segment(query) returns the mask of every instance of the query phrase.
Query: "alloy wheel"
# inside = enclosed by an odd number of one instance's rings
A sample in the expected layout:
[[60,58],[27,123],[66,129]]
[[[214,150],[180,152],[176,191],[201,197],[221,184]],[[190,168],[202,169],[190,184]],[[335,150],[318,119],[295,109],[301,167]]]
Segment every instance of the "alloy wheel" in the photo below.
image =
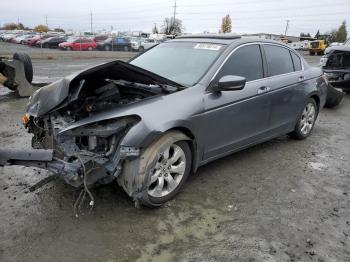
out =
[[157,198],[166,196],[175,190],[182,180],[184,176],[186,168],[186,158],[185,153],[181,147],[176,144],[173,144],[163,152],[158,160],[152,173],[148,189],[148,194],[153,197]]
[[302,114],[300,122],[300,130],[303,135],[308,135],[311,131],[314,125],[316,117],[316,109],[313,103],[308,103],[305,107]]

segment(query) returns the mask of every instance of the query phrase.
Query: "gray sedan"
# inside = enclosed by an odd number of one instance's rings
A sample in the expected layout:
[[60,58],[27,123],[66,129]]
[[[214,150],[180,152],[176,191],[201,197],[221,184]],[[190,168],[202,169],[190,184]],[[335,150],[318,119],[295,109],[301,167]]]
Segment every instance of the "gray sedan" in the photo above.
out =
[[159,44],[128,62],[116,61],[100,65],[58,81],[40,89],[30,99],[27,110],[22,120],[28,131],[34,134],[32,144],[34,149],[28,151],[0,150],[0,164],[38,166],[50,170],[75,187],[81,187],[90,194],[89,187],[94,184],[109,183],[116,180],[136,203],[151,206],[158,206],[172,199],[183,187],[190,173],[196,172],[198,167],[216,159],[284,134],[297,139],[305,139],[312,131],[319,111],[325,104],[327,85],[320,68],[313,68],[295,51],[282,43],[258,39],[245,39],[238,36],[216,35],[192,35]]

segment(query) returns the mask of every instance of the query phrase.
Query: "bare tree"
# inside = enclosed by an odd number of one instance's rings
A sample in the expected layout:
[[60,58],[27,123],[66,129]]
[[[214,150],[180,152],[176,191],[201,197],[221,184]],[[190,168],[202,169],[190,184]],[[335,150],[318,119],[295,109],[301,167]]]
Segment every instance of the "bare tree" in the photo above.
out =
[[162,33],[169,35],[177,35],[182,33],[184,29],[182,22],[180,19],[175,19],[175,21],[173,17],[169,18],[165,18],[162,27]]

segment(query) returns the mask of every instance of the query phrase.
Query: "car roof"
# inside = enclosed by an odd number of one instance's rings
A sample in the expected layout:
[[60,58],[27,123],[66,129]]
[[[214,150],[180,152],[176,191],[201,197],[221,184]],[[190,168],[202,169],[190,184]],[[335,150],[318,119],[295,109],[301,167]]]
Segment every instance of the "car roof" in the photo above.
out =
[[196,42],[216,43],[221,44],[229,44],[239,39],[241,39],[241,36],[237,35],[227,34],[190,34],[192,35],[187,35],[179,36],[172,40],[171,39],[172,42],[177,41]]
[[247,37],[238,35],[226,34],[195,34],[191,35],[186,35],[177,37],[174,39],[166,42],[185,42],[183,41],[189,42],[193,42],[223,44],[229,45],[234,43],[239,44],[249,43],[253,42],[268,43],[272,43],[287,46],[282,42],[277,41],[268,39],[264,39],[256,37]]

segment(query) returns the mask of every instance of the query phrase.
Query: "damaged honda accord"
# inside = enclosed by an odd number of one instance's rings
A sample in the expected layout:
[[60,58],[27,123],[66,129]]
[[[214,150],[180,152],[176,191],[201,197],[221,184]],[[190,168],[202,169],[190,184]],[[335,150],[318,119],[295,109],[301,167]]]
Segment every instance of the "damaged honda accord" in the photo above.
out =
[[48,169],[74,187],[88,188],[94,184],[104,184],[116,181],[134,201],[136,205],[158,206],[172,199],[183,187],[190,173],[195,173],[198,167],[216,159],[284,134],[299,139],[307,138],[312,131],[319,111],[325,104],[327,84],[320,68],[313,68],[295,51],[280,42],[226,35],[191,35],[177,38],[154,47],[127,62],[115,61],[96,66],[43,87],[34,93],[29,100],[26,113],[21,119],[29,133],[33,133],[32,150],[0,149],[0,165],[16,165],[33,166]]

